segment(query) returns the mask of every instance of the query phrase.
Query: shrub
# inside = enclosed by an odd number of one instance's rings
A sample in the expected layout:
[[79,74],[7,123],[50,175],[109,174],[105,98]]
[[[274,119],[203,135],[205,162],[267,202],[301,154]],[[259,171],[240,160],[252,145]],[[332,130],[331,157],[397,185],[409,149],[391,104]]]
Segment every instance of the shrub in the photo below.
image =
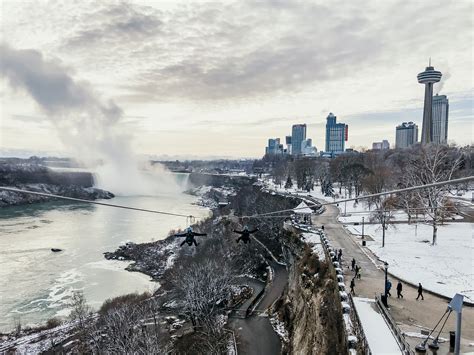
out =
[[132,305],[137,304],[151,297],[150,292],[145,292],[141,294],[133,293],[124,295],[116,297],[111,299],[107,299],[102,305],[98,312],[101,316],[105,314],[111,310],[119,308],[126,305]]

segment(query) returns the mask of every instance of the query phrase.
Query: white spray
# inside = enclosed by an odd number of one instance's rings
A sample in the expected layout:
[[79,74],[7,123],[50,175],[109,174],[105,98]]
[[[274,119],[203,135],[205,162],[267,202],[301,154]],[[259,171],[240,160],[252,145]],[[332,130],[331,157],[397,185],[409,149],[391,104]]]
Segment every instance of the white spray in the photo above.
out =
[[9,80],[12,87],[26,90],[46,114],[57,129],[60,139],[73,156],[95,172],[97,186],[111,191],[118,195],[153,195],[179,192],[179,186],[169,172],[161,166],[156,165],[152,167],[148,164],[139,164],[131,148],[132,136],[123,133],[122,126],[123,110],[111,100],[104,102],[88,83],[75,81],[64,66],[57,62],[45,60],[40,52],[33,50],[17,50],[5,45],[0,45],[0,73]]

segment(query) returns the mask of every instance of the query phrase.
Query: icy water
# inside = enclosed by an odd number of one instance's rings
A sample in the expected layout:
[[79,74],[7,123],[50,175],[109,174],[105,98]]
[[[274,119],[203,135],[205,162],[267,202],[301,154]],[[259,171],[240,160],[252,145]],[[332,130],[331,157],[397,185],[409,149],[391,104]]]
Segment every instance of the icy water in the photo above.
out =
[[[63,316],[68,313],[67,306],[73,290],[78,289],[83,290],[89,304],[95,308],[99,307],[105,299],[136,291],[141,292],[155,289],[158,285],[150,281],[146,275],[124,271],[127,262],[105,260],[102,252],[115,250],[120,244],[127,241],[142,242],[164,239],[171,228],[185,227],[186,222],[184,218],[125,210],[101,206],[55,202],[0,209],[0,331],[10,331],[18,319],[23,325],[43,322],[54,316]],[[117,197],[111,200],[112,203],[200,216],[207,216],[209,212],[204,208],[190,204],[196,201],[195,197],[181,193],[176,196],[142,197]],[[50,248],[62,248],[63,252],[53,253]]]

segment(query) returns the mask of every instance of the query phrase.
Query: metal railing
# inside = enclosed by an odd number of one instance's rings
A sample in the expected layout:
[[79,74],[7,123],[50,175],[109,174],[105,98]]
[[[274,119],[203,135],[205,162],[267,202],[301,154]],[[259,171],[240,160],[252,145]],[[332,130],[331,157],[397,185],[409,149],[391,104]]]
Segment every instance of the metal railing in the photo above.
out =
[[[358,345],[362,347],[363,355],[372,355],[372,353],[369,346],[368,341],[364,332],[358,315],[352,299],[352,295],[348,294],[348,298],[351,308],[351,316],[350,314],[351,321],[355,319],[355,324],[353,324],[353,330],[355,334],[347,334],[347,330],[345,328],[346,337],[353,335],[357,337]],[[332,262],[332,258],[329,254],[326,243],[320,242],[323,247],[325,254],[329,267],[332,271],[332,276],[336,275],[335,268]],[[325,232],[322,231],[318,233],[320,236],[326,236]],[[334,281],[338,282],[337,280]]]
[[388,310],[382,302],[380,297],[376,295],[375,298],[377,305],[381,311],[382,315],[386,321],[400,348],[404,354],[409,355],[414,355],[415,353],[410,347],[410,346],[406,340],[404,335],[389,312]]

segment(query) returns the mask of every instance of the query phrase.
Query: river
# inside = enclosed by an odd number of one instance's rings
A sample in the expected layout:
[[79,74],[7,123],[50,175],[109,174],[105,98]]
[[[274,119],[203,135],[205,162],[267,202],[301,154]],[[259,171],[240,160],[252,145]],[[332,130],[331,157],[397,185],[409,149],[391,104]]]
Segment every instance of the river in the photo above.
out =
[[[165,239],[170,229],[187,227],[185,218],[126,210],[103,206],[58,202],[45,203],[0,209],[0,331],[12,330],[16,322],[20,321],[22,325],[41,323],[54,316],[66,316],[68,312],[68,305],[73,290],[83,290],[89,304],[96,309],[108,298],[132,292],[152,291],[160,285],[153,282],[146,275],[124,271],[127,262],[105,260],[103,256],[104,251],[113,251],[122,243],[129,241],[137,243]],[[117,197],[111,200],[112,203],[203,217],[208,215],[208,209],[191,204],[196,201],[196,197],[182,193],[149,197],[138,196],[130,197]],[[64,250],[55,254],[50,248],[59,248]]]

